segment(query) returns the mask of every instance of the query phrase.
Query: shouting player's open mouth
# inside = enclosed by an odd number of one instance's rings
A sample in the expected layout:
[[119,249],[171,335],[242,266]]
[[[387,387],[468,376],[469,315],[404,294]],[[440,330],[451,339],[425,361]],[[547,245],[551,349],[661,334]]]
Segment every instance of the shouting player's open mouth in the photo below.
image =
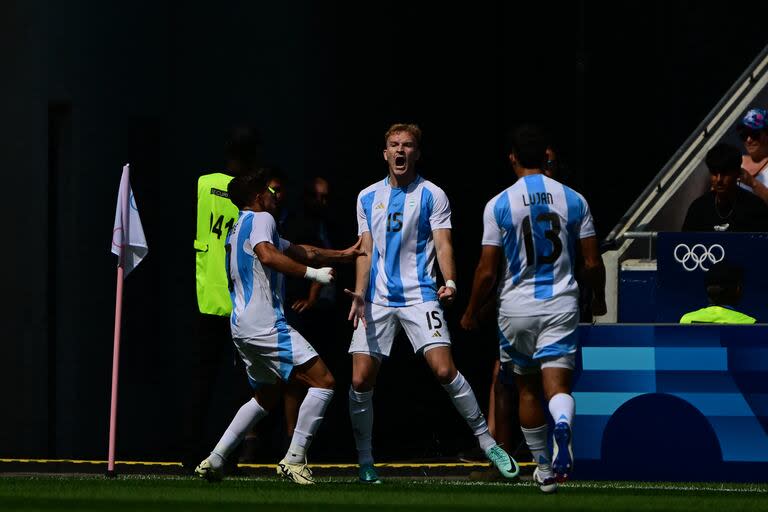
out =
[[399,155],[395,157],[395,169],[398,170],[405,170],[406,168],[406,164],[407,160],[405,156],[401,155]]

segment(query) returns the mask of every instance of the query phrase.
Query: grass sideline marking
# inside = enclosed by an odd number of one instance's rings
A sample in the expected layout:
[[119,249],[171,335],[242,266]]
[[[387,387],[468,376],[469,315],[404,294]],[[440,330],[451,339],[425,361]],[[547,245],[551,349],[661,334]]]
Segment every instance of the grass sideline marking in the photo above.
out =
[[[484,467],[489,464],[486,462],[475,462],[471,463],[467,462],[449,463],[418,463],[400,462],[398,463],[375,463],[376,467],[383,468],[454,468],[452,467],[465,468]],[[64,463],[98,465],[108,464],[106,460],[49,459],[10,459],[0,458],[0,463],[25,463],[48,464]],[[182,467],[181,462],[173,462],[121,461],[117,460],[115,465],[158,466],[169,466]],[[357,468],[359,464],[334,464],[310,463],[309,466],[314,468],[329,469],[346,469]],[[273,469],[276,464],[255,464],[239,463],[239,467],[255,469]],[[529,466],[533,466],[534,462],[522,462],[518,464],[522,467]]]

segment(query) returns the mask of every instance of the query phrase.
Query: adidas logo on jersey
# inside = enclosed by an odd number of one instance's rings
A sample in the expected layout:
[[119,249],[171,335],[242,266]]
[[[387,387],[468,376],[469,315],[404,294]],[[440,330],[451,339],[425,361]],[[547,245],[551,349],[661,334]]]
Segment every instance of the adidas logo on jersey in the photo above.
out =
[[375,207],[375,209],[383,209],[385,208],[383,202],[379,202]]
[[435,331],[433,335],[432,336],[433,338],[438,337],[442,337],[439,331]]

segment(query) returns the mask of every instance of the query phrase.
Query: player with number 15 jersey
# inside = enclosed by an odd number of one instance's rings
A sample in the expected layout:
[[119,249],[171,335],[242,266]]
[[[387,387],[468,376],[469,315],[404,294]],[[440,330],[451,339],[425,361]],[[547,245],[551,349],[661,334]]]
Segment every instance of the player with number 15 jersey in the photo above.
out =
[[[450,305],[455,300],[456,289],[449,202],[443,190],[417,174],[415,166],[420,154],[421,130],[414,124],[395,124],[386,132],[383,156],[389,167],[388,177],[363,190],[358,196],[357,213],[360,237],[365,255],[356,260],[356,282],[354,291],[344,290],[353,299],[349,316],[355,328],[349,351],[353,357],[352,386],[349,393],[350,415],[358,453],[359,478],[362,483],[376,483],[380,481],[373,464],[372,445],[373,414],[372,409],[373,390],[382,359],[389,355],[395,335],[400,329],[404,329],[415,351],[423,355],[428,365],[474,433],[482,449],[504,476],[511,478],[517,475],[519,467],[493,439],[470,386],[455,366],[450,348],[450,339],[441,304]],[[434,265],[436,259],[446,284],[438,288]]]

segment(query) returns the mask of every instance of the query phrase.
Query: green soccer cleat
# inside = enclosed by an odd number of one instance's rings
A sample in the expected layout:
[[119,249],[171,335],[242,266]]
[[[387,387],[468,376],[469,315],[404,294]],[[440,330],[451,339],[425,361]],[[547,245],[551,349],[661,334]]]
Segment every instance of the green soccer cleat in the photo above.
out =
[[194,474],[198,477],[206,480],[209,482],[219,482],[222,480],[223,476],[221,468],[217,468],[212,465],[208,458],[207,458],[198,465],[194,471]]
[[361,464],[359,468],[359,481],[363,483],[370,484],[381,484],[382,482],[377,473],[375,469],[373,464]]
[[511,457],[498,445],[495,445],[486,451],[486,455],[488,458],[504,477],[510,479],[515,478],[518,476],[520,469],[516,461]]

